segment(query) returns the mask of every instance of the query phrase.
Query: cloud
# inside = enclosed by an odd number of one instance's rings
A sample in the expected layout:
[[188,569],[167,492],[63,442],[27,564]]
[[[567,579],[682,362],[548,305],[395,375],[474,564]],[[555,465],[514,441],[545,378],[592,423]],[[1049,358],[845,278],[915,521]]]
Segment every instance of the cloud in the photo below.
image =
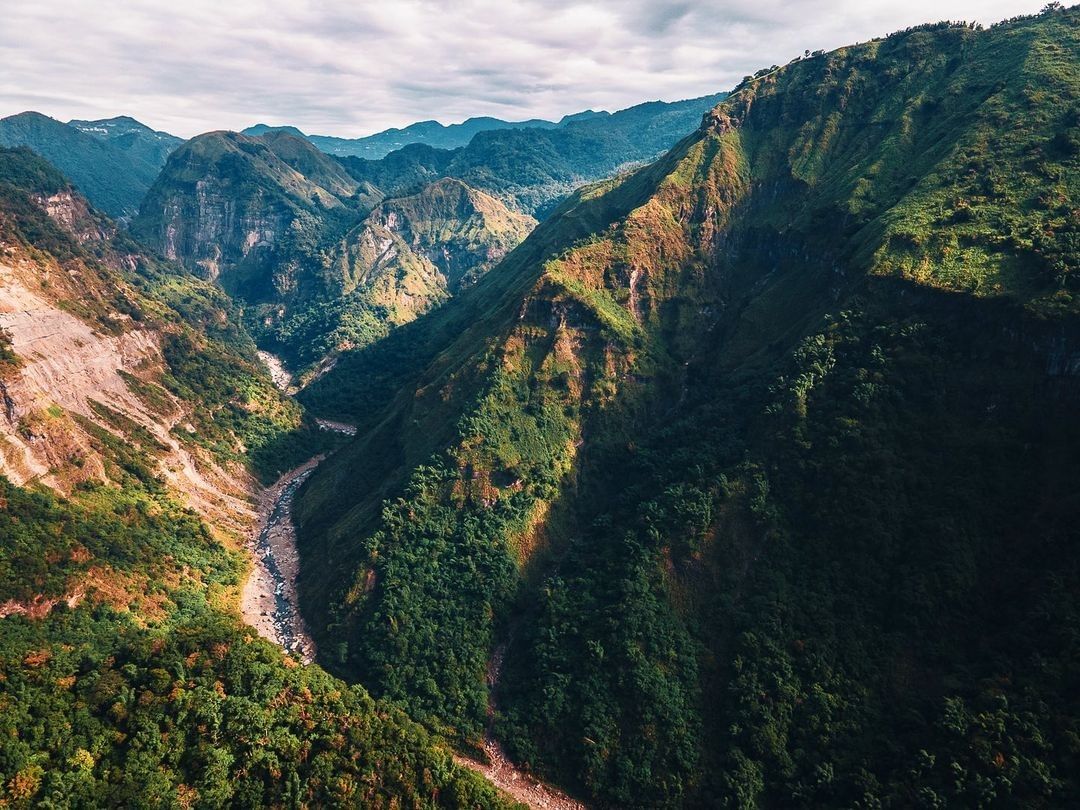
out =
[[39,0],[8,4],[0,32],[0,116],[33,108],[62,120],[129,114],[155,127],[186,136],[212,129],[241,128],[255,122],[290,123],[312,133],[357,136],[431,117],[447,123],[478,115],[557,118],[580,109],[617,109],[647,100],[688,98],[731,88],[743,75],[811,49],[838,47],[922,22],[946,18],[986,21],[1039,10],[1045,0],[912,0],[903,4],[882,0],[739,0],[688,2],[684,0],[460,0],[401,0],[375,3],[364,0],[186,0],[182,3],[153,0]]

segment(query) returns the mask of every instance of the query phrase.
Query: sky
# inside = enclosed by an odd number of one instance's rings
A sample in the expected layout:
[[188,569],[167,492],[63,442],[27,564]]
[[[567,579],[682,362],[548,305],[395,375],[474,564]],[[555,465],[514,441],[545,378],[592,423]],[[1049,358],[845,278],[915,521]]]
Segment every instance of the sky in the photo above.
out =
[[1041,9],[1046,0],[802,0],[793,3],[770,0],[597,0],[589,3],[564,0],[321,0],[128,0],[0,0],[0,116],[33,109],[61,120],[130,115],[154,127],[185,137],[213,129],[239,129],[258,122],[294,125],[309,133],[356,137],[430,118],[449,124],[480,114],[515,120],[537,117],[553,119],[584,109],[617,110],[643,101],[691,98],[731,89],[744,75],[811,50],[836,48],[919,23],[944,19],[989,22]]

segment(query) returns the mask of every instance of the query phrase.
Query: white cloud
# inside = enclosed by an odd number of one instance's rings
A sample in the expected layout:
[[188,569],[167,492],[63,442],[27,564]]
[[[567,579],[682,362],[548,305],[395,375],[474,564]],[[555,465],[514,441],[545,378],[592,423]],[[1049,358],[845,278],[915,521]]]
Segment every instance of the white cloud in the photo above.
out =
[[186,136],[211,129],[240,128],[255,122],[290,123],[312,133],[357,136],[431,117],[447,123],[475,115],[554,118],[585,108],[617,109],[645,100],[686,98],[730,89],[742,76],[768,64],[783,63],[805,49],[832,48],[915,24],[947,18],[986,22],[1038,10],[1046,0],[914,0],[901,4],[885,0],[751,0],[703,1],[574,0],[401,0],[373,3],[366,0],[186,0],[182,3],[153,0],[7,0],[0,33],[0,116],[32,108],[62,120],[129,114],[153,126]]

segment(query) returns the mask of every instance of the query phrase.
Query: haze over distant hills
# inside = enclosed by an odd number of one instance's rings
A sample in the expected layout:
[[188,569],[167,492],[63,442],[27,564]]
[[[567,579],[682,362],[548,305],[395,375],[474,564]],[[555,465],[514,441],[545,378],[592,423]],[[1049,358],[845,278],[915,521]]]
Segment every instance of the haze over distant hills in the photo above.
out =
[[444,125],[436,121],[421,121],[402,128],[393,128],[368,136],[353,139],[322,135],[307,135],[295,127],[287,126],[276,127],[260,124],[244,129],[242,134],[259,135],[268,131],[281,130],[307,139],[327,153],[339,156],[353,156],[371,159],[377,159],[408,144],[421,143],[437,148],[452,149],[467,145],[474,135],[480,132],[504,129],[551,129],[595,117],[607,117],[610,113],[587,110],[565,116],[557,122],[540,119],[513,122],[491,117],[472,117],[459,124]]

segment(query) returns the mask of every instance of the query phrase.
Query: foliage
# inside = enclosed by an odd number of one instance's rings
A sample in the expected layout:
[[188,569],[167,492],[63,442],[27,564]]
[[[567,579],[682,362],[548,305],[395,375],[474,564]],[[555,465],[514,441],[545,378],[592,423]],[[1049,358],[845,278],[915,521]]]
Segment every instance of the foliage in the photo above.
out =
[[77,186],[96,207],[114,217],[132,217],[138,212],[140,202],[156,176],[164,160],[152,159],[120,147],[115,143],[102,141],[72,126],[33,112],[25,112],[0,119],[0,147],[23,147],[32,149],[51,163]]
[[[1080,709],[1068,686],[1077,678],[1076,513],[1071,459],[1079,453],[1074,356],[1080,329],[1070,283],[1077,171],[1070,138],[1077,72],[1077,11],[1054,11],[984,32],[968,25],[933,25],[767,70],[708,115],[704,128],[655,164],[564,207],[473,290],[382,343],[349,357],[310,393],[311,401],[361,413],[364,436],[312,478],[301,494],[305,564],[333,579],[324,558],[349,569],[317,634],[354,633],[362,648],[342,669],[366,683],[386,684],[388,662],[421,676],[394,693],[432,726],[464,731],[461,683],[480,689],[482,652],[508,646],[496,702],[497,731],[514,757],[604,806],[1057,806],[1075,802],[1080,790],[1073,772]],[[459,607],[439,578],[501,553],[519,568],[465,581],[493,615],[464,637]],[[468,658],[428,683],[443,628]],[[382,610],[410,618],[398,639]]]
[[376,702],[358,687],[348,687],[316,668],[296,666],[267,643],[238,628],[234,619],[207,609],[199,596],[186,594],[176,615],[164,627],[142,628],[129,617],[104,608],[57,609],[43,621],[10,618],[0,622],[0,799],[17,808],[59,802],[67,806],[228,806],[509,807],[490,785],[453,764],[450,755],[398,712]]

